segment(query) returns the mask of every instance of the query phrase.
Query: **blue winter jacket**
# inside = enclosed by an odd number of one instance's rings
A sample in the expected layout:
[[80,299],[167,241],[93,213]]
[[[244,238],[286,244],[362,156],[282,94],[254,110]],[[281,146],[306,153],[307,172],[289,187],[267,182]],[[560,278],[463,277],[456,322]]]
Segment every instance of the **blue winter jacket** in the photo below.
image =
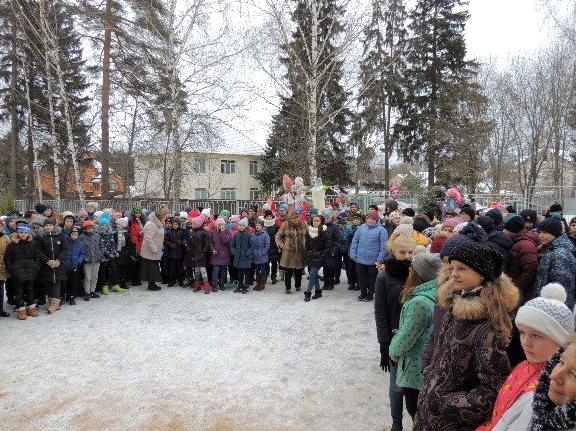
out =
[[542,248],[543,254],[539,263],[534,292],[535,296],[539,296],[541,291],[544,286],[550,283],[559,283],[565,288],[567,296],[566,305],[572,310],[576,302],[576,248],[565,233]]
[[231,246],[231,251],[233,255],[233,267],[241,269],[248,269],[251,267],[252,259],[252,250],[250,234],[247,230],[243,232],[238,231],[234,236]]
[[351,259],[358,263],[365,265],[373,265],[376,261],[383,262],[387,256],[386,245],[388,238],[387,230],[381,224],[373,225],[368,225],[366,222],[357,229],[353,237],[349,254]]
[[354,235],[357,230],[359,226],[358,226],[351,224],[346,224],[344,228],[344,229],[341,242],[342,244],[342,248],[344,249],[347,254],[348,252],[349,254],[351,245]]
[[78,269],[82,264],[85,258],[86,246],[84,242],[79,238],[76,240],[72,240],[68,235],[66,238],[67,248],[67,252],[64,258],[63,264],[66,270],[72,271]]
[[251,240],[253,263],[256,264],[262,264],[268,262],[268,252],[270,248],[270,238],[268,234],[264,229],[251,235]]

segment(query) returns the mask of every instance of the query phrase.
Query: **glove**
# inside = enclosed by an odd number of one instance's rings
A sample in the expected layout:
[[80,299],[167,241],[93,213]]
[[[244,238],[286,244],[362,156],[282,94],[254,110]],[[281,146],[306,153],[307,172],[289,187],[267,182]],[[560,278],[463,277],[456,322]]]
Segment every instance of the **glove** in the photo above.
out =
[[55,267],[54,264],[55,266],[54,260],[49,260],[48,259],[47,264],[50,268],[54,268]]
[[381,358],[380,365],[383,371],[388,372],[389,372],[390,361],[389,350],[389,344],[380,344],[380,350]]
[[55,265],[52,267],[56,268],[60,266],[60,261],[58,260],[54,260],[53,263],[54,261],[53,265]]

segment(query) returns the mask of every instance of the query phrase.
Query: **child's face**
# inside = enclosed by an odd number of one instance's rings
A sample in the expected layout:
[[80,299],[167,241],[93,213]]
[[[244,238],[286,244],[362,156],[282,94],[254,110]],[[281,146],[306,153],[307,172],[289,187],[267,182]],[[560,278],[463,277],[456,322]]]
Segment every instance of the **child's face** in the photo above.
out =
[[539,232],[539,238],[542,245],[546,245],[556,239],[557,238],[553,235],[547,232],[541,231],[543,232]]
[[73,224],[74,220],[70,218],[67,218],[64,223],[64,227],[67,228],[71,228]]
[[391,218],[393,219],[391,220],[393,225],[398,225],[400,222],[401,217],[397,215]]
[[442,227],[441,231],[442,231],[447,238],[451,238],[452,237],[454,233],[453,234],[454,229],[453,227],[445,226],[447,227]]
[[18,234],[18,239],[21,240],[27,240],[29,234],[25,232],[21,232],[19,233]]
[[263,228],[261,224],[260,223],[256,223],[255,228],[255,229],[257,232],[262,231]]
[[268,215],[264,218],[267,220],[274,220],[274,216],[272,215]]
[[530,221],[526,221],[525,223],[525,227],[527,230],[531,230],[535,224]]
[[397,241],[394,245],[394,249],[392,252],[396,260],[411,260],[414,255],[414,245],[405,241],[401,240],[397,240]]
[[520,340],[527,360],[533,363],[543,363],[547,361],[558,348],[559,344],[544,334],[526,325],[518,324],[518,328],[520,332]]
[[484,280],[483,277],[468,266],[456,260],[452,260],[450,263],[452,267],[451,277],[454,282],[455,289],[470,290],[477,287],[481,286]]
[[254,210],[252,209],[251,208],[248,212],[248,214],[249,218],[253,218],[255,215],[256,214]]
[[16,220],[11,220],[8,224],[8,225],[11,229],[15,229],[16,225]]
[[460,213],[459,216],[460,220],[462,220],[462,222],[467,222],[471,221],[471,217],[466,213],[462,212],[464,213]]
[[172,228],[173,230],[177,230],[181,228],[180,227],[179,223],[174,222],[173,224],[172,222]]
[[85,228],[85,231],[89,233],[92,233],[93,231],[93,227],[87,227],[89,228]]
[[54,229],[54,225],[48,224],[44,226],[44,229],[46,233],[51,233]]
[[572,236],[576,236],[576,223],[571,223],[569,227],[569,234]]
[[566,349],[562,355],[559,362],[552,371],[550,377],[550,387],[548,392],[548,396],[552,402],[558,406],[566,404],[576,398],[576,343],[571,343]]
[[247,228],[246,227],[244,224],[238,224],[238,230],[242,232],[243,231]]
[[71,232],[70,236],[73,241],[74,239],[74,241],[78,239],[79,233],[77,232]]

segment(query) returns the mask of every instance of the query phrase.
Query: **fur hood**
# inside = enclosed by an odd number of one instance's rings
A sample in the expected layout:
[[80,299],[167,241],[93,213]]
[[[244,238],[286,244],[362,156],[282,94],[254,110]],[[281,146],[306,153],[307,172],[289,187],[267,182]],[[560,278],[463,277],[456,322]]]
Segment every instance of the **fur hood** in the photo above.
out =
[[443,308],[452,312],[458,319],[465,320],[479,320],[488,317],[488,310],[490,306],[491,297],[502,302],[507,310],[511,312],[515,309],[519,300],[519,291],[508,276],[504,274],[500,278],[493,282],[488,283],[478,291],[467,295],[460,295],[460,292],[454,290],[453,280],[449,279],[438,287],[438,302]]
[[[62,228],[59,226],[55,226],[51,234],[52,236],[56,236],[61,234],[62,232]],[[43,227],[42,227],[37,230],[37,236],[41,238],[42,238],[48,235]]]

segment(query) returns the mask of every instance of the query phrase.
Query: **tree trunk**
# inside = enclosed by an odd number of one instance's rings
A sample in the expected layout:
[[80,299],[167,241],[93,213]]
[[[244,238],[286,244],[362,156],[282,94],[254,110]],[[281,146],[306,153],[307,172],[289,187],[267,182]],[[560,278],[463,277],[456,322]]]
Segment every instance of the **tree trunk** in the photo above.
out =
[[[39,196],[39,203],[43,201],[42,185],[40,168],[38,165],[38,156],[36,147],[34,142],[33,131],[33,118],[30,94],[30,89],[28,77],[27,68],[23,67],[25,83],[28,117],[28,145],[32,163],[31,162],[30,178],[32,191],[34,188],[34,171],[37,177],[36,179]],[[60,203],[58,194],[56,211],[60,211],[59,205]],[[31,199],[33,199],[33,193],[31,193]]]
[[112,0],[106,0],[106,5],[104,29],[103,60],[102,100],[101,117],[101,145],[102,161],[101,184],[101,196],[106,200],[109,196],[109,125],[110,81],[110,52],[111,48],[112,18]]
[[318,60],[319,56],[318,47],[318,33],[319,29],[318,16],[317,0],[311,0],[311,7],[312,20],[311,29],[311,66],[309,88],[309,104],[308,109],[309,137],[308,158],[310,177],[309,183],[312,184],[318,179],[317,158],[317,132],[318,96]]
[[129,139],[128,144],[128,164],[125,175],[125,179],[124,194],[128,193],[129,204],[129,208],[133,207],[132,206],[132,196],[130,187],[135,185],[134,171],[133,152],[133,147],[135,139],[136,131],[136,120],[138,112],[138,101],[139,100],[135,99],[135,105],[132,120]]
[[12,20],[11,33],[11,50],[10,59],[11,63],[10,104],[10,110],[11,124],[9,144],[10,144],[10,192],[15,199],[17,195],[17,175],[18,133],[17,84],[17,35],[16,18],[13,14]]

